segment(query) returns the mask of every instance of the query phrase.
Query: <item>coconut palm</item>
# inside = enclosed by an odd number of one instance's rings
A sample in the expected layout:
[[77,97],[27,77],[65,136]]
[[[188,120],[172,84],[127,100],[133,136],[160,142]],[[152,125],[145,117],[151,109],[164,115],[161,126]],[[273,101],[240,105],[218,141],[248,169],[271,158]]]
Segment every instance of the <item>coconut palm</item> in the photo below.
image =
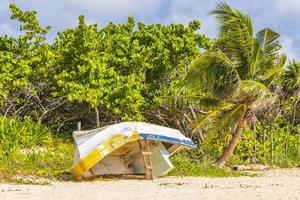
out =
[[181,85],[195,91],[205,91],[208,96],[203,102],[208,105],[212,101],[215,105],[211,111],[204,117],[198,120],[196,126],[200,128],[206,127],[208,132],[206,139],[207,144],[217,133],[233,133],[232,139],[222,155],[216,162],[222,168],[232,154],[238,142],[243,128],[251,123],[255,117],[255,113],[269,105],[274,101],[274,95],[270,90],[273,81],[282,71],[286,60],[286,56],[277,54],[280,47],[278,38],[279,34],[269,29],[264,29],[253,35],[253,28],[251,20],[249,16],[231,7],[225,3],[219,3],[216,10],[210,12],[215,15],[219,23],[219,35],[214,49],[204,53],[193,61],[188,72]]
[[284,85],[288,90],[288,91],[292,93],[292,95],[296,97],[293,107],[294,108],[293,115],[292,126],[294,126],[295,125],[296,111],[297,106],[300,100],[300,63],[295,62],[297,61],[293,61],[289,63],[289,64],[286,71],[285,72],[283,77]]
[[284,77],[283,75],[284,82],[287,87],[292,90],[299,90],[300,88],[300,63],[296,62],[297,61],[294,61],[290,62],[285,72],[284,73]]

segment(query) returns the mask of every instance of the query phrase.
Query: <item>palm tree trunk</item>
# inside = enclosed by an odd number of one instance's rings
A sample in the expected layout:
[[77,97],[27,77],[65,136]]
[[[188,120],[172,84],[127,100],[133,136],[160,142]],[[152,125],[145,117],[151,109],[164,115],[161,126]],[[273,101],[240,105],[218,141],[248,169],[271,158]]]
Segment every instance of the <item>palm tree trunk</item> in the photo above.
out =
[[237,127],[234,132],[233,137],[230,142],[228,146],[221,157],[216,161],[216,164],[220,167],[222,168],[224,166],[231,156],[238,143],[240,136],[244,121],[242,120],[240,120],[240,121],[237,126]]

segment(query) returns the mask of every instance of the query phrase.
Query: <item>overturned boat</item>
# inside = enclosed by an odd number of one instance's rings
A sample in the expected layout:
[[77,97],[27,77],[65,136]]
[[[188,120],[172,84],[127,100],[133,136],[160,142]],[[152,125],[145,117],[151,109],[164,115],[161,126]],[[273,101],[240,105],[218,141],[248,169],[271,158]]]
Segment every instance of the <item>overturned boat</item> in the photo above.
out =
[[73,175],[78,178],[84,178],[102,175],[145,175],[145,178],[150,179],[162,176],[166,174],[173,169],[173,166],[169,159],[169,157],[182,148],[187,147],[193,148],[195,145],[190,139],[186,137],[178,130],[152,124],[141,122],[124,122],[97,129],[86,131],[76,131],[72,134],[75,140],[76,148],[74,155],[74,163],[71,170]]

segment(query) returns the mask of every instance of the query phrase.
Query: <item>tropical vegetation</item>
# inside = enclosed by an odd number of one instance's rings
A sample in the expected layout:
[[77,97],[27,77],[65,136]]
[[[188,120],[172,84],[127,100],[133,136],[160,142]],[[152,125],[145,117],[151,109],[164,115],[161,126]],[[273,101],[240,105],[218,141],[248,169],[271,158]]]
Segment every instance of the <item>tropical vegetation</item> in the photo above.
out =
[[[240,163],[259,163],[289,167],[299,165],[300,155],[300,61],[286,61],[288,56],[280,53],[281,46],[278,33],[268,28],[259,30],[256,34],[250,16],[221,2],[211,14],[218,20],[219,35],[215,38],[210,38],[199,32],[202,23],[197,19],[185,24],[144,24],[129,17],[127,23],[117,24],[111,22],[106,26],[99,27],[97,23],[89,25],[83,16],[79,16],[77,26],[63,30],[51,41],[48,37],[50,26],[43,27],[39,22],[35,11],[23,11],[15,4],[10,4],[11,19],[20,23],[20,34],[16,36],[0,35],[0,178],[10,174],[27,174],[57,178],[70,168],[72,160],[72,133],[76,127],[76,123],[80,121],[83,129],[89,129],[123,121],[146,121],[178,129],[198,145],[197,149],[174,157],[178,174],[189,175],[202,175],[208,168],[216,175],[233,175],[217,168]],[[187,167],[193,169],[190,174],[186,171]]]

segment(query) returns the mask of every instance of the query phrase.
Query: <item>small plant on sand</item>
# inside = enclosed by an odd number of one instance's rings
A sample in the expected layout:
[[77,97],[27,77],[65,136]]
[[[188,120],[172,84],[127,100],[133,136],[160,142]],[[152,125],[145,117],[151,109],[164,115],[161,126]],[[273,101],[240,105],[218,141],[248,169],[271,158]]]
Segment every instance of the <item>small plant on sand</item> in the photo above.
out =
[[37,177],[37,176],[49,179],[57,178],[61,178],[64,172],[68,170],[72,164],[73,152],[74,145],[57,138],[53,137],[50,131],[39,122],[33,122],[32,120],[28,119],[21,120],[20,118],[7,118],[3,116],[0,116],[0,178],[9,181],[26,183],[26,176]]
[[223,177],[238,176],[247,175],[237,172],[233,171],[230,169],[222,169],[217,166],[210,161],[202,159],[201,160],[197,159],[192,159],[190,155],[189,157],[187,150],[182,152],[178,153],[171,157],[171,160],[174,166],[174,169],[167,175],[174,176],[194,176],[215,177]]

